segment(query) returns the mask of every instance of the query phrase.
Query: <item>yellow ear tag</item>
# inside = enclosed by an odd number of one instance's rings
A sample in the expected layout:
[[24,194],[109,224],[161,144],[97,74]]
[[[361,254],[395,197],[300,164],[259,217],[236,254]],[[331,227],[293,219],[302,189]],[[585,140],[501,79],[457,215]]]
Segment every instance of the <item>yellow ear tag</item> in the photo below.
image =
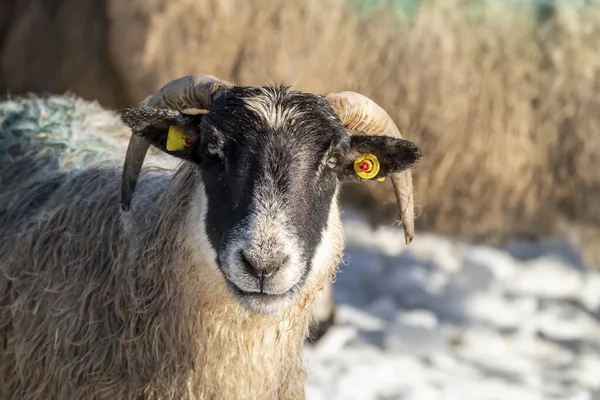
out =
[[179,128],[174,125],[169,127],[168,135],[167,139],[166,148],[169,151],[176,151],[181,150],[190,145],[189,140],[185,138],[183,131]]
[[[356,174],[360,177],[364,179],[371,179],[375,177],[378,173],[380,169],[380,164],[376,156],[372,154],[366,154],[357,158],[354,163],[354,169]],[[385,178],[378,178],[379,182]]]

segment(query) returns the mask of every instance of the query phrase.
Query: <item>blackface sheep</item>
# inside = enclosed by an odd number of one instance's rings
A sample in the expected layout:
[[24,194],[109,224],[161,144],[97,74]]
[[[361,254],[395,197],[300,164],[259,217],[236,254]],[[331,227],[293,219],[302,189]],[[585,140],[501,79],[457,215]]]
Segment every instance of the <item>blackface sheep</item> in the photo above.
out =
[[[4,116],[0,145],[0,397],[19,399],[295,399],[304,398],[302,352],[315,296],[335,272],[343,250],[343,235],[337,199],[340,182],[389,178],[394,183],[408,242],[412,237],[412,187],[409,167],[421,157],[416,145],[404,140],[385,111],[362,95],[346,92],[322,96],[294,91],[282,86],[240,87],[206,75],[185,77],[171,82],[122,117],[133,130],[122,167],[117,143],[112,156],[69,165],[73,151],[94,151],[94,137],[79,137],[77,150],[44,147],[45,127],[32,139],[19,130],[6,128],[20,116],[18,112]],[[150,144],[183,162],[175,169],[141,168]]]

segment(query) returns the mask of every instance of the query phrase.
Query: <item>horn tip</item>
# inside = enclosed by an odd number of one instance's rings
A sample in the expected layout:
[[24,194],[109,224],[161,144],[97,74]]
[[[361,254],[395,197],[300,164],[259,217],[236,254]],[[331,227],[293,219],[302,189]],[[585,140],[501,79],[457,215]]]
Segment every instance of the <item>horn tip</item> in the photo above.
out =
[[407,246],[411,244],[414,238],[414,225],[410,224],[405,224],[403,219],[402,223],[403,223],[404,230],[405,242]]
[[120,206],[121,211],[124,212],[128,212],[130,208],[129,204],[123,203],[121,203]]

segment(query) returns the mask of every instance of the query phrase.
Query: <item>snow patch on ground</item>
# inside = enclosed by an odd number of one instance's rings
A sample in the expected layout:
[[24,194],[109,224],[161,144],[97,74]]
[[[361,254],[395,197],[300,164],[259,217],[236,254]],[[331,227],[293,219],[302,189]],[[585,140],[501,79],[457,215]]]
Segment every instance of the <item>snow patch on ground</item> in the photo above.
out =
[[402,231],[394,228],[371,231],[368,225],[354,215],[345,219],[347,250],[335,286],[335,296],[338,303],[336,323],[320,342],[305,349],[307,368],[307,400],[332,399],[346,400],[393,399],[517,399],[522,400],[553,399],[600,400],[600,272],[584,268],[576,253],[563,243],[550,241],[538,244],[514,243],[501,248],[457,242],[447,238],[420,233],[409,247],[403,246]]

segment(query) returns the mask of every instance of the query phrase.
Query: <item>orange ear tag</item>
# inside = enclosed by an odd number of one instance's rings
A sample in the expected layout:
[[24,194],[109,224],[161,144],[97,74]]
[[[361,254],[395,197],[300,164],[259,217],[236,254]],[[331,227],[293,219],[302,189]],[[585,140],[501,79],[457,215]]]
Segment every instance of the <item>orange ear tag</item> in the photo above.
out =
[[[366,154],[357,158],[354,163],[354,169],[356,174],[363,179],[373,179],[379,173],[380,169],[380,164],[376,156],[372,154]],[[381,182],[384,178],[384,177],[376,179]]]
[[177,126],[174,125],[169,127],[168,135],[167,139],[166,148],[169,151],[178,151],[183,149],[192,145],[192,140],[186,137],[185,136],[183,131]]

